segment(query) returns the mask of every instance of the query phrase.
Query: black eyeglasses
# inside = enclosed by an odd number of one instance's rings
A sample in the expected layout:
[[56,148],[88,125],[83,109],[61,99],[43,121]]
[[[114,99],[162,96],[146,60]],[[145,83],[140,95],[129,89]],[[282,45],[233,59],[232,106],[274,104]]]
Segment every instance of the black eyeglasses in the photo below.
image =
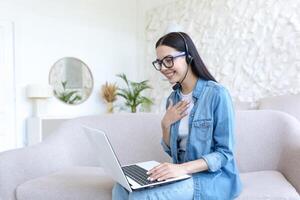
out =
[[152,63],[155,69],[159,71],[162,69],[162,65],[164,65],[164,67],[168,68],[172,68],[174,64],[174,59],[180,57],[185,56],[185,52],[181,52],[180,54],[174,56],[170,55],[169,55],[165,57],[161,60],[157,59],[154,61]]

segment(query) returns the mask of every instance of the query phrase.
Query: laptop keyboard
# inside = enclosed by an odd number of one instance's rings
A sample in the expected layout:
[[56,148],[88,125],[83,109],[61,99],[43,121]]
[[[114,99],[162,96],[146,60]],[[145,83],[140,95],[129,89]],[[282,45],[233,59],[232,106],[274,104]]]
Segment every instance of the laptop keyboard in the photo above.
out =
[[132,179],[136,182],[143,186],[144,185],[146,185],[154,183],[161,182],[161,181],[154,180],[154,181],[147,180],[148,177],[150,177],[146,174],[147,170],[136,165],[129,165],[131,166],[126,166],[122,167],[124,174]]

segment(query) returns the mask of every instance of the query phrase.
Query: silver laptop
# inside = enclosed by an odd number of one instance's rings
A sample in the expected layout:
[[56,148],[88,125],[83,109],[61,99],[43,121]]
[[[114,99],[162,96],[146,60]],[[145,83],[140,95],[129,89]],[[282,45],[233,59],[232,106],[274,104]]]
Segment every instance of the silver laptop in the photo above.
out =
[[140,189],[144,188],[157,186],[177,181],[186,179],[191,177],[190,175],[186,175],[162,181],[153,181],[147,180],[148,176],[146,173],[147,171],[160,164],[159,162],[153,161],[142,162],[130,165],[123,166],[121,167],[117,157],[110,143],[108,138],[104,132],[100,130],[84,126],[83,126],[89,141],[91,145],[99,155],[99,160],[101,160],[101,164],[104,169],[114,180],[120,184],[130,192]]

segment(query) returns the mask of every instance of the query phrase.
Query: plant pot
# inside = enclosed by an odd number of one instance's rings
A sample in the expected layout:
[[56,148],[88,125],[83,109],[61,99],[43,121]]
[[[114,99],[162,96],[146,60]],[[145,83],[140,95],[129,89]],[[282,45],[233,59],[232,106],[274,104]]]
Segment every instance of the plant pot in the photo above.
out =
[[107,105],[107,113],[113,113],[113,102],[108,102]]
[[133,106],[131,106],[131,111],[132,113],[136,113],[137,109],[137,107]]

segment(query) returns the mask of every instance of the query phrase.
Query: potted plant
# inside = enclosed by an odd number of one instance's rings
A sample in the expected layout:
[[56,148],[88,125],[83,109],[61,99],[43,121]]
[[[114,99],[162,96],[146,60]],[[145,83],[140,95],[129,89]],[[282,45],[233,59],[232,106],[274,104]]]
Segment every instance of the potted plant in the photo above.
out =
[[125,105],[130,108],[130,109],[132,113],[136,113],[137,109],[138,106],[141,105],[148,106],[153,104],[153,101],[149,98],[141,94],[144,90],[149,89],[151,89],[150,85],[148,85],[148,80],[140,81],[142,82],[137,82],[129,81],[126,76],[125,74],[118,74],[117,76],[123,80],[125,82],[126,86],[125,88],[118,88],[118,90],[117,95],[120,96],[125,99]]
[[113,113],[113,102],[116,101],[117,97],[117,88],[116,84],[112,84],[107,82],[102,86],[101,91],[101,96],[105,101],[107,104],[107,112],[109,113]]
[[62,86],[62,90],[63,91],[59,92],[55,90],[54,91],[54,95],[56,96],[62,101],[68,104],[75,104],[82,100],[82,98],[78,91],[74,90],[67,89],[67,81],[63,81],[61,82]]

